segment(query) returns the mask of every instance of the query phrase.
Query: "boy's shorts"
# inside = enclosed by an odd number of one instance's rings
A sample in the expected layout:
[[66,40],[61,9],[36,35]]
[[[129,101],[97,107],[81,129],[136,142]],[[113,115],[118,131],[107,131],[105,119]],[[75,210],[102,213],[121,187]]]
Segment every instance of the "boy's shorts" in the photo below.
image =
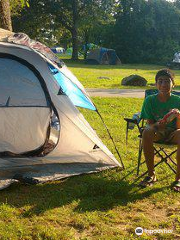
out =
[[170,143],[174,136],[176,131],[176,129],[168,128],[163,129],[165,130],[155,132],[156,135],[158,140],[156,141],[160,143],[162,142],[163,143]]

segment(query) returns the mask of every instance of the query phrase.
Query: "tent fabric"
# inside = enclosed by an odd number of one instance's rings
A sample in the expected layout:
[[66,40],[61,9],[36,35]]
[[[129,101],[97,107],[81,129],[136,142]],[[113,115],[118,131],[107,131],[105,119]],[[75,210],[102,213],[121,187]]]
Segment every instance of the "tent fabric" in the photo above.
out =
[[20,154],[31,151],[40,147],[45,143],[46,137],[50,119],[50,112],[49,108],[38,108],[40,107],[32,108],[27,107],[20,108],[8,107],[0,108],[1,121],[0,122],[0,152],[11,152],[16,154]]
[[[29,38],[26,34],[22,33],[13,33],[12,35],[7,37],[7,42],[18,44],[20,44],[24,46],[27,46],[40,53],[43,55],[56,65],[56,67],[61,67],[65,65],[63,61],[58,58],[51,49],[44,45],[39,42],[33,40]],[[62,78],[66,79],[65,84],[61,87],[70,98],[75,105],[76,106],[84,107],[92,110],[96,110],[95,106],[93,104],[87,95],[83,89],[82,85],[79,87],[82,89],[78,89],[80,84],[78,82],[75,78],[76,77],[72,77],[68,79],[67,78],[64,73],[64,77],[61,73],[61,78]],[[59,74],[55,74],[58,79],[58,83],[60,83]],[[73,78],[74,84],[74,86],[71,82],[71,78]],[[51,64],[51,69],[52,71],[53,67]],[[77,87],[75,86],[77,83]]]
[[86,108],[92,110],[96,110],[95,106],[94,105],[83,93],[67,76],[63,73],[57,70],[56,68],[49,64],[49,67],[54,77],[58,83],[60,87],[60,91],[63,91],[70,99],[75,106]]
[[121,62],[115,51],[116,50],[104,48],[100,48],[98,49],[94,49],[90,50],[90,51],[87,57],[86,62],[86,63],[93,64],[99,64],[112,65],[121,64]]
[[50,48],[43,44],[37,41],[30,39],[29,36],[23,33],[13,33],[13,34],[7,37],[7,42],[12,43],[18,44],[30,47],[30,48],[39,52],[56,64],[60,67],[65,64],[64,63],[64,62],[59,59],[51,50]]
[[[47,135],[48,128],[52,123],[52,110],[55,115],[54,119],[58,120],[58,126],[51,131],[48,143],[53,148],[47,154],[28,157],[0,157],[0,178],[2,180],[2,188],[12,182],[14,174],[21,173],[23,176],[35,178],[40,181],[44,181],[63,178],[64,177],[93,172],[115,167],[121,167],[121,164],[116,160],[114,156],[103,143],[96,133],[78,110],[70,97],[71,94],[59,94],[60,87],[58,82],[54,80],[54,76],[49,68],[49,63],[59,71],[61,77],[66,76],[75,87],[91,102],[89,97],[82,85],[72,73],[64,65],[60,68],[40,53],[28,47],[13,43],[0,42],[0,55],[6,56],[4,65],[0,64],[0,83],[6,92],[0,100],[2,103],[2,107],[0,106],[1,115],[3,115],[3,120],[0,124],[0,138],[2,138],[4,143],[0,145],[0,155],[2,151],[8,151],[16,153],[21,153],[39,148],[45,143]],[[12,64],[12,70],[7,73],[6,66],[7,62]],[[6,60],[8,56],[13,56],[13,61]],[[9,101],[10,88],[12,96]],[[8,79],[10,79],[9,84],[8,86]],[[32,70],[31,74],[28,70]],[[17,62],[13,64],[16,60],[17,57]],[[7,81],[3,80],[5,77]]]
[[[14,60],[5,58],[1,58],[1,55],[0,58],[0,67],[1,65],[0,77],[1,81],[0,82],[0,107],[5,106],[29,106],[46,107],[48,104],[45,95],[44,91],[43,91],[39,81],[33,72],[26,66]],[[11,71],[8,70],[11,69]]]
[[[28,61],[36,66],[37,70],[41,72],[42,77],[46,80],[47,88],[49,89],[49,93],[51,96],[52,100],[58,111],[59,112],[60,122],[62,124],[64,123],[66,127],[66,120],[63,120],[63,118],[68,119],[77,127],[82,131],[84,135],[86,135],[90,134],[93,139],[93,146],[97,141],[97,145],[101,146],[106,149],[106,147],[102,143],[90,126],[82,117],[78,110],[74,107],[68,97],[63,95],[57,95],[59,91],[59,87],[54,81],[52,78],[52,74],[49,70],[48,64],[37,54],[34,52],[30,51],[30,52],[25,49],[21,49],[21,51],[19,51],[19,46],[14,46],[14,45],[10,47],[8,44],[4,44],[3,48],[4,52],[8,53],[8,52],[12,54],[13,53],[17,56],[21,58],[21,57]],[[60,146],[64,143],[65,139],[63,139],[63,142],[59,141]],[[63,129],[61,126],[61,130],[60,139],[61,141],[61,137]],[[56,151],[56,147],[53,152],[51,154],[55,153]],[[63,71],[64,67],[58,70]],[[107,154],[108,156],[110,152],[108,150]],[[81,141],[78,145],[82,145]],[[73,137],[73,131],[72,133],[72,139]],[[91,147],[88,149],[92,150]],[[0,46],[0,50],[1,52],[1,48]],[[58,152],[58,147],[57,150]]]
[[89,98],[90,102],[91,101],[89,97],[89,94],[86,92],[83,86],[74,75],[66,66],[65,64],[60,70],[60,72],[64,74],[70,81],[71,79],[71,82],[75,84],[84,94],[87,98]]

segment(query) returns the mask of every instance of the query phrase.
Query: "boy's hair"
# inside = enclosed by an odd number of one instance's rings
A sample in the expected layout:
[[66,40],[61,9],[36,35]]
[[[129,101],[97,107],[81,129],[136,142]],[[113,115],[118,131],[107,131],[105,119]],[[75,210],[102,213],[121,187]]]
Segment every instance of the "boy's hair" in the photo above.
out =
[[156,83],[157,81],[157,79],[161,76],[166,76],[170,78],[174,86],[175,82],[174,81],[174,73],[169,69],[162,69],[158,71],[155,77]]

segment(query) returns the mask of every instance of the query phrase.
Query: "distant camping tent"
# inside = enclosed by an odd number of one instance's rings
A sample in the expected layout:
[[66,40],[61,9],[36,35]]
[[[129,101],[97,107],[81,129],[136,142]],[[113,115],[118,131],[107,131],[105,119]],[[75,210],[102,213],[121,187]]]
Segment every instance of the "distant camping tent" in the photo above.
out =
[[67,48],[65,52],[66,54],[71,56],[73,51],[72,47],[68,48]]
[[173,69],[180,69],[180,51],[176,52],[174,55],[173,60],[167,63],[167,67]]
[[101,64],[112,65],[121,64],[121,62],[115,51],[116,50],[104,48],[100,48],[98,49],[92,49],[89,53],[87,57],[86,62],[88,64]]
[[53,47],[51,48],[52,52],[56,54],[57,53],[65,53],[65,49],[62,47]]
[[100,171],[104,169],[121,166],[121,165],[103,143],[76,107],[77,106],[96,111],[96,108],[81,84],[71,72],[67,68],[64,63],[55,56],[49,48],[40,43],[30,39],[27,35],[21,33],[15,34],[0,29],[0,113],[1,117],[0,126],[0,188],[2,189],[17,180],[34,183],[57,179],[79,174]]

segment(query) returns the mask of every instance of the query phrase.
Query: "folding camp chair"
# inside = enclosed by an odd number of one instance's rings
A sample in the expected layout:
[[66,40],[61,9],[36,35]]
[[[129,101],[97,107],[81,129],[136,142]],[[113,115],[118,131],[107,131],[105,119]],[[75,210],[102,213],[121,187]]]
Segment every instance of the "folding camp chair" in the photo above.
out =
[[[155,144],[154,142],[154,152],[155,156],[160,157],[160,161],[155,164],[154,167],[157,167],[159,164],[164,163],[175,173],[176,173],[175,167],[177,165],[172,158],[173,155],[177,152],[177,148],[175,144],[161,143],[156,142]],[[138,119],[138,115],[134,114],[133,118],[125,118],[123,119],[127,122],[126,133],[126,143],[128,139],[128,130],[130,129],[132,130],[133,129],[132,124],[133,124],[138,127],[139,133],[138,138],[139,136],[139,147],[138,154],[137,171],[137,175],[139,175],[140,165],[144,163],[146,161],[142,162],[141,163],[142,151],[142,134],[144,127],[144,119],[140,119],[140,116]],[[149,89],[145,91],[145,98],[150,95],[155,94],[159,91],[156,89]],[[174,91],[171,92],[174,94],[180,96],[180,92]],[[140,177],[145,176],[143,175],[147,174],[147,171],[140,176]],[[168,152],[166,151],[169,150]]]

